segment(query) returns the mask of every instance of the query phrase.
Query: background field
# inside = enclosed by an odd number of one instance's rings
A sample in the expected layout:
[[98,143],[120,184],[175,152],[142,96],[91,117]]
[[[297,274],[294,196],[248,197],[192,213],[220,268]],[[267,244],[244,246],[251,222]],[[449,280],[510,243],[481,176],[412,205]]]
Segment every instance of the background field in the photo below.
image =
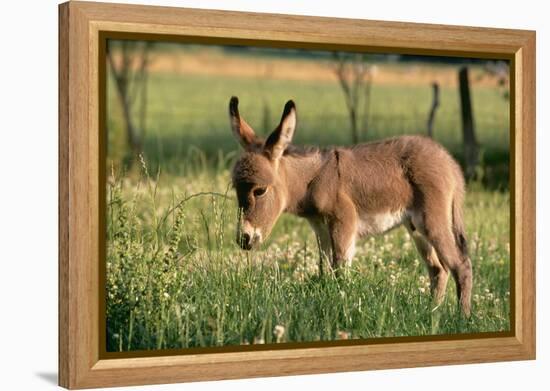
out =
[[[283,216],[261,251],[246,254],[235,245],[236,204],[228,172],[239,151],[228,125],[227,106],[230,95],[239,95],[241,112],[258,133],[265,134],[276,125],[285,100],[294,99],[298,108],[297,144],[351,144],[349,126],[343,95],[331,67],[331,56],[278,55],[211,48],[169,46],[153,49],[151,56],[143,145],[140,159],[130,158],[120,105],[110,73],[108,79],[108,97],[107,334],[108,351],[359,338],[509,330],[509,198],[508,187],[509,103],[500,84],[484,71],[483,64],[469,64],[477,135],[482,152],[477,179],[469,184],[466,202],[466,221],[474,273],[473,317],[467,321],[458,316],[454,287],[450,282],[446,301],[437,309],[431,304],[426,271],[404,229],[360,242],[350,275],[340,281],[329,275],[318,277],[316,240],[306,222],[291,216]],[[436,117],[434,136],[462,162],[462,139],[456,63],[394,60],[378,56],[368,60],[374,68],[367,126],[362,130],[361,141],[408,133],[424,134],[431,101],[431,82],[437,80],[441,87],[441,104]]]

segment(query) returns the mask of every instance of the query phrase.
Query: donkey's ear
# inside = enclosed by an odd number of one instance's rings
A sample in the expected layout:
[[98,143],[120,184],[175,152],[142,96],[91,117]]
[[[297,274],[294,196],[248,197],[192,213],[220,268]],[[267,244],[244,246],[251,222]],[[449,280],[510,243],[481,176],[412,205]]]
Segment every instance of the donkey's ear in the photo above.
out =
[[230,122],[232,130],[234,134],[241,144],[245,150],[250,150],[258,145],[259,141],[256,137],[254,130],[250,127],[242,117],[241,119],[238,109],[238,104],[239,102],[237,97],[233,96],[230,100],[229,105],[229,110]]
[[264,149],[269,155],[272,160],[277,160],[282,156],[285,150],[291,142],[296,126],[296,108],[293,101],[289,100],[285,105],[280,123],[276,129],[271,134],[266,141]]

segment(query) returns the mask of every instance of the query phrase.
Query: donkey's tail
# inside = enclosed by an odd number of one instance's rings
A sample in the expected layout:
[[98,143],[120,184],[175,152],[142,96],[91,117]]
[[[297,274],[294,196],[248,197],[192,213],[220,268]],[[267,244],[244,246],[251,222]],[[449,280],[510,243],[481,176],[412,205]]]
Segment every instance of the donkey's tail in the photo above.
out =
[[463,216],[464,189],[464,185],[460,184],[453,198],[452,205],[452,228],[456,243],[461,253],[464,258],[468,257],[468,252]]

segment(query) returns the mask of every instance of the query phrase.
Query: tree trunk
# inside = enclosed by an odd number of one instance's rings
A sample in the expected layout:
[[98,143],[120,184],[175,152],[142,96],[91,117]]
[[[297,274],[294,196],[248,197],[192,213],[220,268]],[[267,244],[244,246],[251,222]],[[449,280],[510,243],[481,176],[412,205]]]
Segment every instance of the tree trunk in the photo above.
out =
[[263,104],[262,117],[263,132],[264,134],[268,134],[272,131],[272,127],[271,116],[270,108],[267,102],[264,100]]
[[352,139],[353,144],[358,144],[360,139],[359,134],[357,120],[357,114],[356,109],[354,106],[350,106],[349,108],[350,122],[351,127]]
[[122,51],[122,57],[120,70],[117,70],[113,57],[110,51],[107,52],[107,57],[112,71],[117,93],[121,107],[123,116],[123,120],[128,143],[133,155],[139,154],[141,150],[141,146],[132,118],[130,106],[129,87],[129,74],[130,60],[127,51],[127,46],[123,44]]
[[479,149],[475,134],[475,126],[472,108],[467,67],[462,67],[459,71],[459,85],[461,106],[462,128],[463,132],[464,154],[466,174],[467,179],[472,179],[475,175],[475,169],[479,162]]
[[[142,50],[138,52],[137,47],[127,42],[123,42],[121,48],[121,58],[119,66],[116,66],[114,59],[110,50],[107,50],[107,57],[113,76],[122,111],[124,126],[130,153],[126,162],[131,166],[134,159],[138,158],[142,151],[144,135],[146,126],[147,92],[147,84],[149,56],[149,51],[152,44],[148,42],[143,45]],[[137,118],[133,116],[136,98],[139,94],[140,99],[138,103]],[[137,69],[132,69],[137,59],[138,65]]]
[[[148,76],[149,54],[150,49],[152,45],[152,42],[147,42],[143,50],[142,56],[142,60],[139,73],[140,74],[141,92],[140,96],[139,119],[139,127],[141,130],[140,140],[143,140],[145,136],[145,131],[147,127],[146,123],[147,117],[148,87]],[[141,144],[140,149],[141,151]]]
[[371,98],[370,100],[371,93],[372,79],[370,75],[366,80],[364,91],[364,101],[363,118],[363,122],[361,130],[361,133],[365,135],[369,132],[370,122],[370,106]]
[[439,85],[437,82],[433,82],[435,83],[432,83],[433,95],[432,103],[428,119],[427,126],[427,133],[430,138],[433,138],[433,126],[435,118],[435,115],[440,103],[439,96]]
[[[355,144],[359,143],[361,139],[361,126],[360,122],[361,98],[367,99],[370,92],[370,86],[369,84],[363,96],[361,93],[365,84],[365,79],[368,75],[369,69],[363,57],[359,55],[351,57],[335,52],[334,55],[336,62],[335,71],[341,86],[344,96],[349,115],[352,143]],[[368,102],[365,102],[365,110],[367,107]]]

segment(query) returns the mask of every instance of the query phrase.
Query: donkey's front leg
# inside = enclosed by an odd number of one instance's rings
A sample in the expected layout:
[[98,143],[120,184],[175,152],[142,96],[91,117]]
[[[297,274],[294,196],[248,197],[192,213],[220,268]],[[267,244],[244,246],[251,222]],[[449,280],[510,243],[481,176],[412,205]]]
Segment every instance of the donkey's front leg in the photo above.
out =
[[329,221],[329,227],[333,251],[333,256],[332,263],[333,269],[337,269],[344,264],[350,267],[355,251],[355,243],[357,235],[358,218],[355,206],[349,197],[344,193],[339,193],[337,199],[333,215]]
[[318,242],[319,250],[319,272],[322,276],[324,272],[324,265],[329,263],[332,259],[332,242],[329,230],[328,225],[324,219],[319,217],[307,219],[314,230]]

